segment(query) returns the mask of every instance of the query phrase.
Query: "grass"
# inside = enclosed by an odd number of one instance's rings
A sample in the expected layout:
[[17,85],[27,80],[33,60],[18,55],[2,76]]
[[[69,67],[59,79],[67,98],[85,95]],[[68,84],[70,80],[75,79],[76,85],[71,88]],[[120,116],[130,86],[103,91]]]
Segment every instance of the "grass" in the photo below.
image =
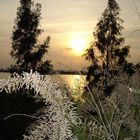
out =
[[91,90],[91,89],[88,90],[83,97],[85,101],[85,104],[78,105],[79,110],[81,110],[80,115],[82,115],[84,129],[81,133],[81,137],[86,132],[86,136],[85,140],[94,140],[98,139],[103,140],[109,139],[114,140],[122,140],[126,139],[139,140],[140,136],[140,80],[139,82],[140,77],[140,73],[136,72],[133,76],[129,76],[125,74],[121,74],[120,76],[116,77],[115,78],[115,82],[117,83],[111,95],[107,97],[103,96],[105,95],[100,93],[95,88]]
[[[51,140],[55,140],[56,136],[60,140],[66,140],[66,138],[69,134],[72,140],[71,135],[76,136],[78,140],[122,140],[126,139],[139,140],[140,136],[140,83],[139,81],[140,77],[140,73],[136,72],[133,76],[129,77],[127,74],[122,74],[115,78],[116,86],[110,96],[104,96],[104,94],[99,94],[98,90],[94,89],[88,91],[83,94],[83,90],[80,85],[76,85],[77,89],[71,92],[77,95],[81,95],[80,100],[74,100],[76,104],[73,104],[67,97],[69,94],[69,92],[65,86],[61,89],[61,87],[54,83],[50,83],[50,79],[41,79],[40,75],[36,73],[25,74],[24,79],[20,77],[21,83],[16,82],[23,87],[22,82],[25,82],[25,84],[29,89],[23,92],[23,88],[15,92],[9,93],[4,92],[4,91],[0,93],[0,140],[17,140],[23,139],[23,133],[31,140],[39,139],[43,139],[42,136],[47,135],[48,129],[48,125],[50,128],[49,137],[54,138]],[[30,89],[31,86],[35,89],[44,97],[46,104],[49,103],[50,106],[45,106],[43,100],[39,99],[34,96],[34,91]],[[79,124],[70,123],[69,120],[73,120],[73,122],[76,122],[77,118],[76,110],[79,117]],[[16,80],[10,83],[13,87],[13,83],[17,81]],[[30,132],[27,134],[27,127]],[[37,121],[36,118],[41,118]],[[17,89],[18,86],[14,85]]]

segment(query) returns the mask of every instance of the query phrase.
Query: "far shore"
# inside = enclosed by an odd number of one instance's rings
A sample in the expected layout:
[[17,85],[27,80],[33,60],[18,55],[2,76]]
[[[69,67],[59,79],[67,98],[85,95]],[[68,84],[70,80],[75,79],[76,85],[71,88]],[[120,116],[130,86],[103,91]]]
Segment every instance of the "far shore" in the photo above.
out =
[[[67,71],[55,70],[57,71],[53,71],[50,73],[49,74],[60,74],[73,75],[86,75],[88,73],[84,71]],[[0,71],[0,73],[10,73],[10,71],[8,70],[4,70]],[[47,74],[49,73],[45,73]]]

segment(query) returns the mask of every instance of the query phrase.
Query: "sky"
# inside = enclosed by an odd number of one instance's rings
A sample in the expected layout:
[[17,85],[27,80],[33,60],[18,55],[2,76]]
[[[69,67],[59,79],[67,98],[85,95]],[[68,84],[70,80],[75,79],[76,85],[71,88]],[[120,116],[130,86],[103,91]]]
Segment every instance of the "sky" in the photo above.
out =
[[[89,64],[82,56],[83,51],[79,50],[78,45],[81,49],[89,46],[91,41],[93,41],[93,37],[92,35],[95,29],[97,23],[107,5],[107,0],[33,0],[42,4],[41,16],[42,18],[40,23],[40,27],[45,31],[39,36],[38,40],[40,44],[48,35],[51,37],[50,46],[48,50],[48,54],[45,55],[43,59],[47,59],[51,60],[54,67],[54,69],[60,69],[75,70],[86,69]],[[123,27],[124,25],[123,35],[125,38],[125,45],[131,45],[130,54],[128,60],[135,63],[140,62],[140,29],[140,15],[138,15],[137,11],[140,11],[140,0],[116,0],[121,8],[120,17],[124,20]],[[14,20],[16,17],[16,12],[19,5],[19,0],[0,0],[0,67],[7,67],[14,63],[14,61],[9,54],[11,47],[11,40],[12,32],[14,24]],[[135,9],[137,5],[137,10]]]

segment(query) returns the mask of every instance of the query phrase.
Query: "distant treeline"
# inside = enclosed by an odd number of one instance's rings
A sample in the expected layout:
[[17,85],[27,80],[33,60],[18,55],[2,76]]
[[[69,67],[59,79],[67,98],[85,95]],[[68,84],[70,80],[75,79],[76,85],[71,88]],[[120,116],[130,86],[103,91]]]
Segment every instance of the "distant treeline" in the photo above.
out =
[[0,72],[10,72],[10,69],[8,68],[0,68]]
[[[78,71],[74,70],[54,70],[49,73],[49,74],[76,74],[87,75],[87,71],[82,70]],[[10,67],[4,68],[0,68],[0,72],[7,72],[11,73],[16,72],[16,68],[15,70],[12,66]],[[130,67],[130,69],[127,69],[129,70],[127,71],[132,70],[136,71],[140,69],[140,63],[134,64],[136,65],[132,64]],[[44,73],[44,74],[48,74],[48,73]]]
[[59,74],[77,74],[86,75],[88,73],[85,71],[76,71],[62,70],[57,70],[52,73],[56,74],[58,73]]
[[[73,71],[67,70],[53,70],[53,72],[52,70],[50,74],[78,74],[85,75],[88,73],[86,71],[80,70],[82,71],[78,71],[72,70]],[[0,72],[6,72],[13,73],[13,71],[12,69],[8,67],[9,68],[0,68]],[[15,70],[14,70],[15,73],[17,71]],[[47,72],[46,74],[48,74]]]

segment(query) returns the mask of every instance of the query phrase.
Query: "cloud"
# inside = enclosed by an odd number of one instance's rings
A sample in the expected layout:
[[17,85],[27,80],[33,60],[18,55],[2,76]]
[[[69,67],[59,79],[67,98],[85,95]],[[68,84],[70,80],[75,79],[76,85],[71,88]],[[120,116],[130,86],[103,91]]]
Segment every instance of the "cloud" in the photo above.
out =
[[65,47],[64,49],[70,51],[73,49],[69,47]]

